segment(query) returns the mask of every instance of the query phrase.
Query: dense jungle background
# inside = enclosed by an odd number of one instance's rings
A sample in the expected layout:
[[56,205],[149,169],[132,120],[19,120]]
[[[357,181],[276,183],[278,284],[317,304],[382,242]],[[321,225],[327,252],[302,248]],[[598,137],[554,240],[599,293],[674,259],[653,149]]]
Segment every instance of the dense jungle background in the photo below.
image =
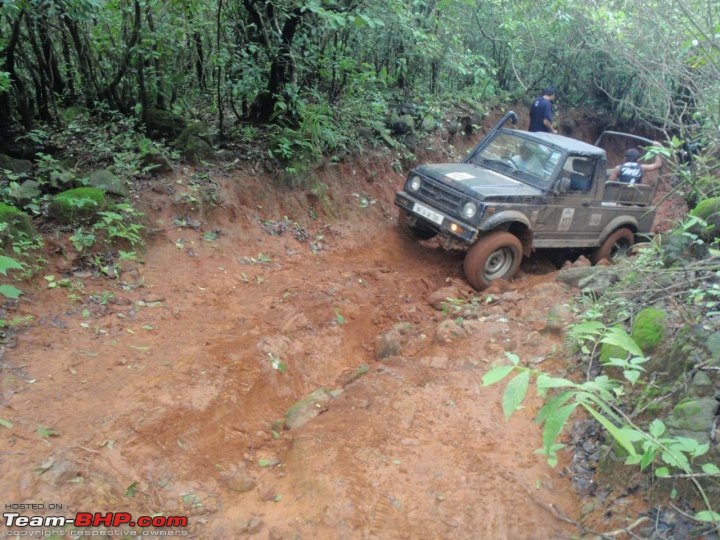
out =
[[[351,0],[174,0],[0,0],[0,488],[2,504],[58,503],[69,518],[78,510],[190,517],[183,534],[199,538],[717,538],[720,531],[719,403],[720,387],[720,3],[699,1]],[[393,196],[414,164],[430,161],[460,161],[506,110],[516,110],[525,129],[529,104],[550,83],[559,89],[553,111],[562,134],[592,143],[604,129],[634,133],[661,142],[654,231],[617,265],[592,267],[582,253],[538,254],[526,260],[517,279],[476,292],[462,279],[462,255],[399,234]],[[618,164],[625,148],[611,145],[608,161]]]

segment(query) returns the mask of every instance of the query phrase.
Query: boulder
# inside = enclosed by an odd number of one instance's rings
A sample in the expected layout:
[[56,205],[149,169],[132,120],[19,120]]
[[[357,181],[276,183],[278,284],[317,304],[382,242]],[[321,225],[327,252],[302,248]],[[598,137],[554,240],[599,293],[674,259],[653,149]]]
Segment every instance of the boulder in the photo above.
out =
[[439,311],[448,310],[452,304],[449,299],[456,299],[461,297],[460,290],[456,287],[444,287],[432,293],[427,300],[430,305],[435,309]]
[[163,155],[161,151],[154,147],[152,147],[143,153],[140,158],[140,164],[143,169],[149,169],[153,174],[162,173],[169,173],[173,171],[172,165],[169,159]]
[[92,172],[88,179],[88,186],[100,189],[106,193],[107,193],[127,198],[130,194],[129,188],[126,182],[107,169],[103,169]]
[[106,207],[106,200],[103,190],[92,187],[85,187],[81,188],[76,188],[62,192],[54,196],[51,200],[48,209],[48,213],[49,217],[62,224],[72,224],[78,221],[89,220]]
[[679,263],[682,264],[690,261],[702,259],[706,257],[708,253],[708,248],[706,244],[701,242],[697,242],[689,235],[677,231],[667,235],[660,235],[655,241],[662,246],[662,253],[661,258],[663,265],[667,268]]
[[34,180],[26,180],[16,187],[9,190],[8,195],[9,199],[21,207],[24,207],[33,202],[33,200],[41,196],[40,183]]
[[207,136],[205,126],[198,122],[194,122],[186,127],[178,136],[175,140],[173,144],[181,153],[185,159],[191,163],[196,164],[205,159],[211,158],[214,154],[213,149]]
[[32,169],[32,163],[27,160],[13,158],[5,154],[0,154],[0,172],[5,170],[9,170],[13,173],[29,173]]
[[667,316],[664,311],[656,308],[645,308],[638,313],[633,322],[632,331],[631,336],[643,352],[647,355],[654,351],[660,343],[665,335],[666,331],[666,320]]
[[328,409],[327,405],[332,398],[331,392],[324,388],[320,388],[296,402],[293,406],[289,408],[285,415],[284,427],[289,430],[298,428]]
[[690,213],[690,215],[701,219],[705,222],[705,225],[698,225],[690,230],[700,236],[707,242],[711,242],[720,237],[720,197],[713,197],[701,201]]
[[709,432],[713,424],[719,403],[714,398],[708,397],[685,400],[677,404],[670,415],[666,420],[666,424],[671,428],[687,432]]
[[146,112],[146,124],[149,133],[168,138],[178,137],[187,126],[187,122],[181,117],[169,111],[151,108]]

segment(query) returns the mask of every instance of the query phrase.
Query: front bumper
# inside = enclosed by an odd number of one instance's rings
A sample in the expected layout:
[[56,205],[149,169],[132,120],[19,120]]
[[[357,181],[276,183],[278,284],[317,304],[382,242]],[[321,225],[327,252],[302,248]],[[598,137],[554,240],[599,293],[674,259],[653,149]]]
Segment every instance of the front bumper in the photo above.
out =
[[[400,191],[396,193],[394,204],[403,209],[413,216],[425,226],[430,227],[436,230],[441,234],[448,235],[465,244],[469,245],[474,243],[479,233],[477,229],[470,225],[432,207],[428,203],[421,201],[404,191]],[[421,213],[423,209],[430,210],[435,218],[435,220],[430,219]]]

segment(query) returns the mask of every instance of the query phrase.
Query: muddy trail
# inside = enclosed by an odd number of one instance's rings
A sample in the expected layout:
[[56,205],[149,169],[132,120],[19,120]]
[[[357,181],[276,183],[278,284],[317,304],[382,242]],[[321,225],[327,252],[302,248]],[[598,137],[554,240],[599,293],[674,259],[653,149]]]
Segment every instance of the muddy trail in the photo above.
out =
[[[26,289],[25,299],[8,315],[28,322],[3,351],[0,387],[0,416],[9,425],[0,427],[0,473],[3,504],[45,504],[31,515],[50,514],[49,504],[63,505],[60,514],[70,517],[76,512],[129,512],[136,516],[188,516],[187,536],[200,539],[251,537],[275,539],[318,538],[565,538],[577,536],[582,500],[574,494],[562,466],[552,470],[535,451],[542,443],[534,418],[537,400],[505,422],[500,405],[502,387],[482,387],[481,376],[510,352],[549,371],[563,368],[563,329],[574,318],[569,303],[575,293],[554,281],[554,267],[536,256],[526,262],[511,287],[475,294],[462,280],[462,255],[407,240],[397,229],[391,195],[404,177],[368,155],[363,164],[327,165],[318,175],[329,192],[272,189],[249,174],[217,169],[206,175],[223,198],[209,212],[188,213],[182,204],[197,170],[188,168],[149,183],[140,195],[153,233],[142,263],[125,263],[117,280],[74,268],[60,256],[52,260],[56,276],[69,276],[69,286],[49,289],[42,275]],[[312,393],[312,398],[290,422],[284,416],[292,405]]]

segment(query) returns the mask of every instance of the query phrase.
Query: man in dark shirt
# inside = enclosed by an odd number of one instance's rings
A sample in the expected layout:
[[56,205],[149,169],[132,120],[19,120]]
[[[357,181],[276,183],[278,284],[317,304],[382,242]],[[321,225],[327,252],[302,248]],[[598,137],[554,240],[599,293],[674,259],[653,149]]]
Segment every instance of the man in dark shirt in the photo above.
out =
[[[637,163],[642,153],[636,148],[630,148],[625,153],[625,162],[612,169],[608,178],[609,181],[617,181],[630,184],[641,184],[645,172],[650,172],[658,169],[663,165],[663,161],[660,155],[656,155],[655,161],[651,164],[643,164]],[[654,141],[652,145],[661,146],[659,142]]]
[[537,97],[530,109],[530,121],[529,132],[540,132],[557,133],[552,124],[553,115],[552,114],[552,103],[555,99],[556,91],[555,87],[551,85],[544,89],[541,97]]

